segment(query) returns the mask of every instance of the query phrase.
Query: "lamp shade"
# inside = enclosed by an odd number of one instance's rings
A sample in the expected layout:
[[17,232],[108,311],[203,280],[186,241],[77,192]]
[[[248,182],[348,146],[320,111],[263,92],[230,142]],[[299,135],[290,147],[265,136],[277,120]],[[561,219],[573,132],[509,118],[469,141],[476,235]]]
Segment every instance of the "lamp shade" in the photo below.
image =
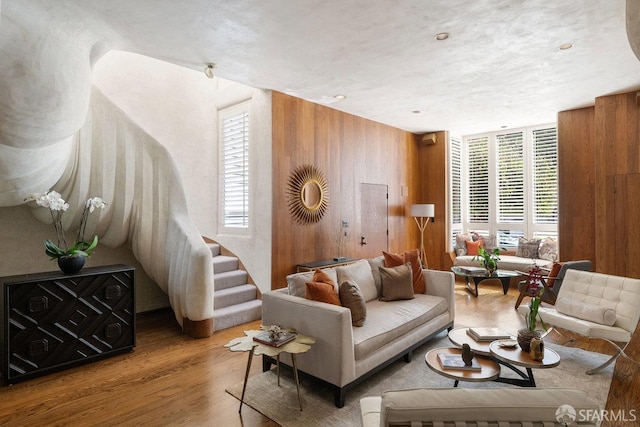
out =
[[411,206],[411,217],[434,217],[434,204],[415,204]]

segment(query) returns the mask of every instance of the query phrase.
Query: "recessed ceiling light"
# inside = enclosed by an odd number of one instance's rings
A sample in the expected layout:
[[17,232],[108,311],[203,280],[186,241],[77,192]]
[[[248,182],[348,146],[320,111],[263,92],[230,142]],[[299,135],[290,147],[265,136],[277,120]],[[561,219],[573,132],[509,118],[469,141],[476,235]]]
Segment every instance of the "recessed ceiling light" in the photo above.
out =
[[507,128],[507,125],[502,125],[501,127],[502,129]]
[[559,46],[560,51],[561,50],[566,50],[571,49],[574,45],[571,43],[565,43]]
[[412,113],[415,114],[419,114],[422,112],[419,110],[413,110]]
[[449,38],[449,33],[445,32],[442,32],[435,35],[435,39],[439,41],[445,40]]
[[338,100],[342,100],[346,99],[346,95],[335,95],[334,98]]

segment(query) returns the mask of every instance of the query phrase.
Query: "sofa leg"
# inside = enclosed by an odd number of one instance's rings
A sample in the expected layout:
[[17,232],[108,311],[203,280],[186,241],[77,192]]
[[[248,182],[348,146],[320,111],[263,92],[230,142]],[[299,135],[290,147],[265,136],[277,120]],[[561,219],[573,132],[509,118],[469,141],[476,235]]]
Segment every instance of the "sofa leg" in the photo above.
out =
[[334,403],[337,408],[341,408],[344,407],[346,398],[346,391],[341,387],[335,386],[334,393]]
[[412,359],[412,351],[409,351],[404,355],[403,359],[406,363],[410,363]]
[[269,371],[271,368],[272,363],[273,365],[274,359],[268,356],[264,355],[263,354],[262,361],[262,371],[265,372]]

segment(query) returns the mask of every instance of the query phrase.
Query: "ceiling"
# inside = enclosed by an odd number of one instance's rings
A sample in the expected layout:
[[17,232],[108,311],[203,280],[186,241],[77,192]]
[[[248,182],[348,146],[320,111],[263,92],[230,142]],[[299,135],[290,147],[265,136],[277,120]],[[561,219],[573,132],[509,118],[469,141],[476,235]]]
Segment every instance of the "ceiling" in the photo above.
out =
[[[597,96],[640,89],[640,62],[630,47],[625,28],[625,0],[531,0],[524,2],[509,0],[403,0],[399,1],[343,0],[248,0],[244,1],[192,0],[181,2],[173,0],[66,0],[53,2],[40,0],[52,17],[52,24],[71,31],[90,31],[105,39],[111,48],[132,51],[202,71],[208,62],[217,63],[216,76],[252,86],[279,91],[416,133],[444,130],[463,135],[506,128],[555,122],[558,111],[593,105]],[[436,33],[449,32],[448,40],[436,41]],[[564,43],[574,44],[570,50],[558,49]],[[333,95],[347,96],[338,102]]]

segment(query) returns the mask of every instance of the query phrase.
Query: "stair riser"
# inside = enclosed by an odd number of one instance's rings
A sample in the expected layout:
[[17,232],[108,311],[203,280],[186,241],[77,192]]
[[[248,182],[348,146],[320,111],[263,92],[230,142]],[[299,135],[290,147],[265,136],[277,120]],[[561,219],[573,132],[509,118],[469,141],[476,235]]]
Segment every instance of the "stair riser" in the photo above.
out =
[[249,307],[222,314],[218,313],[214,314],[214,329],[216,331],[232,327],[237,325],[254,321],[260,319],[262,313],[261,304],[257,305],[254,304]]
[[211,252],[212,257],[214,257],[220,255],[220,245],[216,244],[207,244]]
[[214,274],[214,287],[215,291],[218,291],[236,286],[244,285],[247,284],[247,280],[248,276],[246,272],[241,270],[237,270],[229,272]]
[[237,270],[239,265],[237,258],[234,258],[218,256],[213,259],[214,274]]
[[233,290],[238,290],[231,293],[227,293],[225,294],[219,293],[215,296],[214,301],[214,310],[250,301],[256,299],[257,294],[254,286],[249,285],[245,287],[234,287]]

